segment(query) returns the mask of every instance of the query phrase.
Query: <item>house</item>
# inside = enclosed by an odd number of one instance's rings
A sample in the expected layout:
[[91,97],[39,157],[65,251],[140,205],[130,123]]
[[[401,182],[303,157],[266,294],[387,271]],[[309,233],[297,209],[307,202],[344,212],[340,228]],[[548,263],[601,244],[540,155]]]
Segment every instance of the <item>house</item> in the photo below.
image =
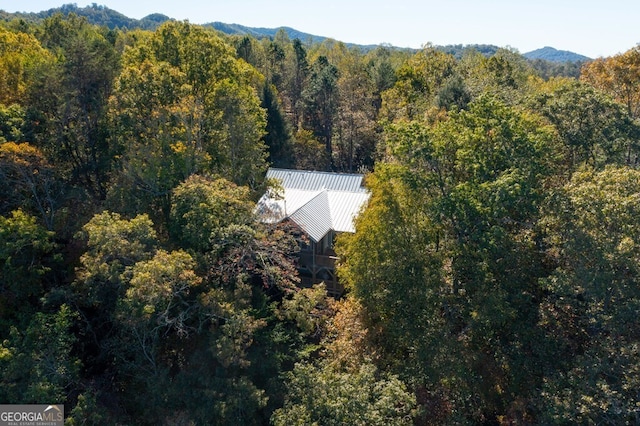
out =
[[335,235],[345,232],[355,233],[354,219],[369,199],[369,194],[363,186],[364,175],[270,168],[267,173],[267,178],[274,179],[281,183],[282,191],[278,194],[266,192],[258,202],[257,211],[264,222],[273,223],[288,220],[297,226],[308,238],[308,244],[302,243],[299,262],[299,270],[303,286],[308,286],[322,282],[326,284],[329,294],[339,296],[343,290],[336,278],[335,267],[337,258],[333,249]]

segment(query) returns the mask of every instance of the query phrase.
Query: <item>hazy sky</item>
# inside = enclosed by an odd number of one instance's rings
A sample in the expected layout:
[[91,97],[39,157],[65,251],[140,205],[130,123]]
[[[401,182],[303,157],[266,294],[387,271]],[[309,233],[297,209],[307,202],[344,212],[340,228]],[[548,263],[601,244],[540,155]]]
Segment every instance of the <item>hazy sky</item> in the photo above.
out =
[[[81,8],[92,3],[102,4],[129,17],[139,19],[151,13],[161,13],[173,18],[199,24],[216,21],[241,24],[246,26],[272,28],[288,26],[304,32],[333,38],[341,41],[362,44],[388,43],[396,46],[418,48],[429,42],[437,45],[456,44],[493,44],[502,47],[512,47],[523,53],[546,46],[572,51],[591,57],[608,56],[623,52],[640,43],[640,0],[539,0],[526,2],[515,0],[455,0],[451,1],[415,0],[271,0],[267,1],[253,0],[98,0],[74,2]],[[35,12],[57,7],[74,1],[38,0],[0,0],[0,9],[10,12],[22,11]]]

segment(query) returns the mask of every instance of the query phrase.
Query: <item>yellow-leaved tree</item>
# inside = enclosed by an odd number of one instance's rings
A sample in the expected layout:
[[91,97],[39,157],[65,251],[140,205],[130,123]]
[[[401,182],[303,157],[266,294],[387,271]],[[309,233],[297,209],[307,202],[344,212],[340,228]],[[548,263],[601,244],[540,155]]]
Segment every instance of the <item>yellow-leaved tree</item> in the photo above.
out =
[[580,79],[593,85],[597,88],[612,95],[617,100],[627,107],[629,115],[635,118],[640,118],[640,46],[636,46],[626,52],[606,58],[599,58],[586,64],[583,68]]
[[260,106],[257,88],[263,77],[245,62],[237,59],[234,50],[212,31],[186,23],[170,22],[163,25],[154,34],[143,34],[125,52],[122,71],[116,81],[113,94],[109,103],[109,117],[113,128],[112,141],[121,153],[119,179],[111,193],[121,195],[123,206],[136,206],[150,212],[161,211],[167,217],[170,205],[169,195],[171,190],[194,173],[220,174],[238,184],[256,187],[261,183],[266,166],[266,148],[262,140],[265,129],[265,112]]

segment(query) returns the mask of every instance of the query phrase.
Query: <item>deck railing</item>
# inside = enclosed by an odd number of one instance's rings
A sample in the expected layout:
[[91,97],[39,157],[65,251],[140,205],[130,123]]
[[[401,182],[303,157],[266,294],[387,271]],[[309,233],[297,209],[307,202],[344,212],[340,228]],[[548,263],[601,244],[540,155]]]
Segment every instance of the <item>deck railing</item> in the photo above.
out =
[[325,284],[328,295],[335,297],[341,297],[344,291],[344,288],[338,281],[334,280],[328,280],[314,279],[307,277],[301,277],[301,287],[310,287],[316,284],[324,283]]
[[315,255],[315,260],[314,262],[313,254],[308,252],[300,252],[300,266],[309,267],[313,266],[334,269],[337,261],[338,257],[334,256],[322,255]]
[[311,274],[311,276],[301,276],[301,285],[307,287],[324,282],[326,286],[328,294],[335,297],[341,296],[345,288],[336,280],[335,267],[339,257],[328,255],[313,255],[313,253],[304,251],[300,253],[299,268],[306,270],[306,274]]

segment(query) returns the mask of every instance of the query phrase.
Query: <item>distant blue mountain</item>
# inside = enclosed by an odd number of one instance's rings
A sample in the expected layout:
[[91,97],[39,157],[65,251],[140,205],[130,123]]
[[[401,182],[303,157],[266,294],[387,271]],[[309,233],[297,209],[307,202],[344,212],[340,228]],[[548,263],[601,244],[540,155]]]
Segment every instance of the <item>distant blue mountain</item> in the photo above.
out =
[[552,47],[546,46],[546,47],[522,54],[525,57],[531,60],[540,59],[552,62],[584,62],[592,59],[570,51],[558,50]]
[[[281,30],[285,32],[290,40],[299,39],[303,42],[311,44],[321,43],[329,38],[302,32],[289,27],[267,28],[249,27],[238,24],[229,24],[220,22],[206,23],[202,26],[213,28],[223,33],[230,35],[249,35],[258,38],[273,38]],[[378,45],[361,45],[344,42],[348,46],[354,46],[366,49],[374,49]]]
[[[138,28],[153,30],[163,23],[173,19],[161,14],[152,14],[139,20],[130,18],[114,10],[94,4],[82,8],[74,4],[66,4],[60,7],[36,13],[8,13],[0,10],[0,19],[6,20],[14,18],[19,18],[31,21],[38,21],[59,13],[66,15],[70,13],[85,17],[90,23],[114,28],[129,29]],[[249,27],[237,24],[228,24],[220,22],[206,23],[202,26],[213,28],[223,33],[231,35],[248,35],[258,38],[273,38],[279,30],[284,30],[290,39],[297,39],[310,44],[323,42],[327,37],[305,33],[289,27],[269,28],[261,28]],[[590,60],[590,58],[573,52],[557,50],[550,46],[523,54],[527,59],[534,60],[539,59],[551,62],[581,62]],[[438,48],[459,58],[468,49],[476,50],[486,56],[491,56],[498,50],[498,46],[473,44],[475,45],[462,45],[434,46]],[[365,50],[374,49],[378,45],[358,45],[344,41],[346,45],[358,47]]]
[[14,18],[23,19],[29,22],[38,22],[59,13],[66,16],[72,13],[79,16],[86,18],[89,23],[96,25],[105,26],[111,29],[117,28],[124,29],[132,29],[139,28],[147,30],[153,30],[163,23],[172,19],[162,14],[152,14],[139,20],[128,17],[110,8],[93,3],[92,5],[81,8],[74,4],[66,4],[60,7],[47,10],[35,13],[10,13],[0,10],[0,19],[5,20],[9,20]]
[[249,35],[258,38],[263,38],[265,37],[272,38],[276,35],[278,31],[283,30],[291,40],[297,38],[303,41],[309,41],[312,43],[322,43],[327,37],[318,36],[301,32],[292,28],[287,27],[271,28],[263,28],[249,27],[238,24],[229,24],[220,22],[206,23],[202,26],[213,28],[228,35]]

